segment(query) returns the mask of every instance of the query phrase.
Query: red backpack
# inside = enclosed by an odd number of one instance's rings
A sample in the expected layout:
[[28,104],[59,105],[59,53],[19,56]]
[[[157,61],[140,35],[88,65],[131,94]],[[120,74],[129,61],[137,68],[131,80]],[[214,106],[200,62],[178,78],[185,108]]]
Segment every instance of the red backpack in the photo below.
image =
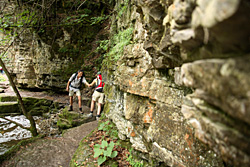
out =
[[97,77],[97,84],[95,90],[102,93],[103,91],[104,86],[105,84],[106,83],[102,82],[102,77],[100,73]]

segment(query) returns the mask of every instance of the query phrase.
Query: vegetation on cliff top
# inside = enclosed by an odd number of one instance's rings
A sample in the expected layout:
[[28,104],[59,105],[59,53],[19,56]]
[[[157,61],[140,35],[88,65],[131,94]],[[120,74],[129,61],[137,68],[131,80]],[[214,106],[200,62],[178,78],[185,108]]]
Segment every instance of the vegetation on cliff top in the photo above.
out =
[[[74,1],[70,0],[64,1],[61,0],[57,1],[38,1],[36,2],[23,0],[14,2],[5,1],[1,2],[0,24],[1,22],[0,30],[0,34],[6,34],[0,40],[1,48],[10,46],[19,45],[27,34],[27,33],[31,35],[34,32],[37,36],[34,42],[39,44],[44,43],[50,46],[49,50],[50,54],[48,57],[51,62],[55,59],[68,59],[73,63],[66,67],[62,67],[62,69],[56,71],[52,71],[55,75],[60,74],[63,79],[67,80],[71,74],[81,68],[83,68],[86,72],[87,78],[90,78],[98,69],[99,71],[102,59],[97,58],[101,56],[101,52],[94,52],[97,46],[96,41],[108,39],[108,34],[102,31],[107,25],[106,21],[109,17],[109,12],[113,9],[114,2],[109,0],[98,1],[96,0],[92,1],[88,0],[83,1]],[[13,6],[11,11],[7,6]]]

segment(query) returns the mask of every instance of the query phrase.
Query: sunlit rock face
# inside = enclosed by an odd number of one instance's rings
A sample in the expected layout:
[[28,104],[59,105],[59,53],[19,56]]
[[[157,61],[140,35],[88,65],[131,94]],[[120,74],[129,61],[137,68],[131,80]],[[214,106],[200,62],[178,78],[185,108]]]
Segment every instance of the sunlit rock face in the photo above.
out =
[[[112,22],[113,28],[110,32],[121,31],[132,25],[134,27],[133,42],[125,47],[123,56],[108,69],[103,69],[106,82],[106,99],[105,112],[115,123],[119,130],[119,138],[124,139],[129,138],[134,148],[142,152],[167,166],[248,166],[250,162],[250,133],[249,129],[250,125],[250,81],[249,77],[250,67],[250,58],[249,54],[250,44],[250,26],[249,22],[250,14],[250,3],[245,0],[222,0],[169,0],[163,1],[133,0],[120,17],[114,16]],[[127,1],[117,1],[116,11]]]
[[[42,39],[38,34],[38,32],[28,28],[20,29],[19,35],[13,41],[12,45],[8,46],[11,42],[5,44],[1,43],[0,51],[6,51],[6,48],[9,48],[6,55],[7,59],[4,59],[8,70],[11,74],[15,82],[19,87],[26,88],[38,88],[47,89],[56,88],[60,89],[65,87],[65,81],[62,75],[58,75],[58,71],[61,71],[66,68],[72,63],[71,59],[66,57],[62,57],[51,43],[62,47],[68,43],[70,36],[67,30],[59,30],[61,35],[58,38],[58,34],[54,34],[54,40],[49,36],[51,42],[47,40]],[[14,12],[18,12],[19,9],[15,1],[11,1],[3,0],[1,3],[1,10],[3,10],[3,13],[13,15]],[[1,30],[0,34],[0,38],[12,41],[12,39],[9,39]],[[48,32],[53,34],[53,30],[47,29]]]
[[65,81],[62,75],[58,75],[56,72],[64,69],[68,67],[68,65],[72,63],[69,58],[62,59],[59,54],[53,54],[51,51],[51,46],[47,44],[43,41],[34,33],[30,32],[26,32],[23,34],[23,38],[18,41],[19,43],[17,48],[12,52],[10,51],[8,55],[11,61],[10,63],[7,63],[13,67],[8,68],[10,72],[13,76],[18,86],[24,88],[35,88],[48,89],[55,88],[59,89],[65,87]]
[[[43,2],[45,3],[49,3],[46,13],[46,18],[41,17],[37,20],[44,19],[42,24],[34,25],[27,25],[28,27],[16,24],[20,26],[17,30],[18,36],[9,40],[7,35],[0,31],[0,37],[11,41],[4,48],[1,42],[0,51],[3,52],[8,48],[5,63],[14,80],[18,87],[24,88],[47,89],[59,90],[60,91],[65,90],[66,85],[68,80],[71,75],[80,69],[84,69],[86,72],[86,76],[90,78],[92,77],[92,64],[89,66],[89,59],[96,56],[98,59],[98,55],[92,49],[92,42],[99,39],[97,35],[101,28],[101,22],[86,24],[84,19],[89,20],[102,12],[102,14],[106,14],[107,10],[100,10],[100,5],[91,2],[87,2],[81,5],[77,10],[80,14],[76,15],[72,9],[71,1],[64,2],[64,1]],[[20,19],[21,14],[20,8],[30,10],[27,6],[32,4],[32,2],[16,5],[20,1],[6,0],[2,0],[0,3],[0,10],[7,15],[14,16],[11,21],[13,22]],[[36,13],[39,13],[40,6],[40,2],[33,5],[38,5]],[[74,23],[76,16],[82,23]],[[106,34],[102,32],[102,38],[106,38]],[[71,20],[69,22],[65,21],[66,17]],[[88,60],[88,66],[84,62]],[[24,16],[24,19],[31,19]],[[10,47],[7,46],[11,43]],[[68,11],[67,14],[64,12]]]

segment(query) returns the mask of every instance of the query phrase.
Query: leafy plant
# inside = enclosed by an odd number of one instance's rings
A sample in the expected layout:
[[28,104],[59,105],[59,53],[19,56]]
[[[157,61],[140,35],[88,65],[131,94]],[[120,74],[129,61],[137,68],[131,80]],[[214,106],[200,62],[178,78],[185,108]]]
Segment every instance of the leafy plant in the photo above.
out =
[[6,81],[6,79],[2,76],[4,75],[0,75],[0,81],[3,82],[1,81]]
[[91,19],[91,25],[92,25],[96,24],[101,23],[105,20],[109,18],[109,15],[105,16],[103,16],[93,17]]
[[105,59],[104,58],[103,64],[104,66],[108,66],[114,62],[115,62],[123,55],[124,47],[128,45],[132,39],[133,29],[134,28],[130,27],[123,31],[121,31],[117,34],[113,36],[113,37],[110,41],[109,45],[110,47],[110,51],[106,54],[104,55]]
[[129,151],[130,153],[129,157],[126,159],[132,167],[143,167],[143,162],[139,162],[134,159],[132,155],[132,150],[134,149],[130,149]]
[[118,153],[117,151],[113,151],[114,145],[115,145],[113,141],[111,141],[108,145],[108,142],[106,141],[102,141],[101,145],[99,144],[95,144],[94,147],[94,158],[96,158],[98,157],[97,163],[98,161],[98,165],[100,165],[106,161],[108,157],[113,158],[115,158],[116,157]]
[[98,41],[99,45],[96,50],[96,52],[103,51],[101,50],[106,51],[108,50],[109,43],[109,40],[101,40],[103,41]]
[[113,124],[109,121],[105,121],[107,122],[102,122],[99,127],[98,130],[100,130],[105,131],[108,135],[113,137],[114,138],[118,138],[118,132],[114,126],[114,124]]
[[121,17],[127,9],[129,4],[129,0],[124,0],[124,2],[123,3],[119,5],[118,10],[119,11],[116,18],[117,19]]
[[90,15],[86,14],[80,14],[82,15],[71,16],[67,16],[67,17],[63,19],[61,24],[70,25],[75,25],[85,22],[83,21],[87,21],[87,20],[86,18]]

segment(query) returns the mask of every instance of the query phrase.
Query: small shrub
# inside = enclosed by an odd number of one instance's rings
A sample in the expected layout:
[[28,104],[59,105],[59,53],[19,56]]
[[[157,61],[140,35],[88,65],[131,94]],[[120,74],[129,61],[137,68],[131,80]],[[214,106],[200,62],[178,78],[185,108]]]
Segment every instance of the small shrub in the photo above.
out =
[[116,126],[109,121],[105,121],[107,122],[102,122],[99,127],[98,130],[100,130],[105,131],[108,135],[113,137],[114,138],[118,138],[118,132],[115,127]]
[[131,27],[123,31],[121,31],[117,34],[113,36],[113,38],[108,42],[110,42],[109,45],[110,49],[108,53],[104,55],[105,59],[103,61],[103,65],[105,66],[109,66],[113,63],[111,62],[117,62],[118,59],[123,55],[124,47],[128,45],[132,39],[133,32],[133,28]]
[[2,82],[7,80],[2,76],[4,75],[0,75],[0,81]]
[[129,150],[130,154],[129,157],[126,159],[132,167],[143,167],[144,163],[143,165],[143,162],[139,162],[134,159],[132,155],[132,149]]
[[118,153],[117,151],[113,151],[114,145],[115,145],[113,141],[111,141],[108,145],[108,142],[106,141],[102,141],[102,142],[101,146],[100,144],[95,144],[94,147],[94,158],[96,158],[98,157],[97,163],[98,161],[98,165],[100,165],[106,161],[108,157],[113,158],[115,158],[116,157]]

